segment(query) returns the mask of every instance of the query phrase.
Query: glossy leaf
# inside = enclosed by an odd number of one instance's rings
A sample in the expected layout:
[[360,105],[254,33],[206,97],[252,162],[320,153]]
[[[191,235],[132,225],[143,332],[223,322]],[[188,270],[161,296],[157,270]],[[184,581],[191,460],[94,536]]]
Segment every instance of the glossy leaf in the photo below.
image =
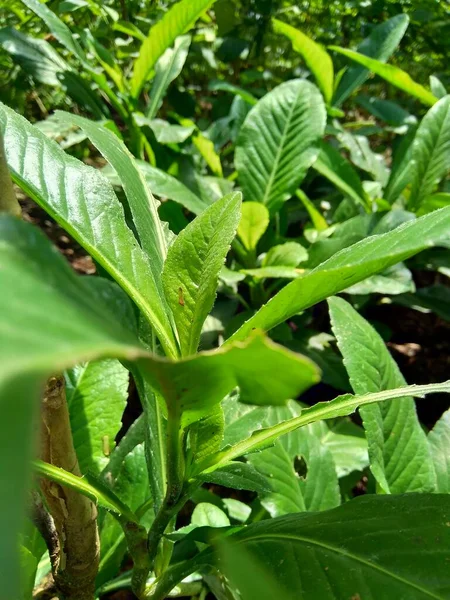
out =
[[[358,51],[363,55],[376,59],[382,63],[386,62],[395,50],[400,42],[409,24],[409,17],[405,14],[397,15],[383,23],[376,26],[371,33],[358,47]],[[334,98],[334,103],[338,106],[344,102],[351,94],[352,92],[365,82],[369,75],[369,71],[362,66],[352,66],[343,74],[336,91]]]
[[447,95],[436,103],[428,112],[420,123],[413,143],[410,163],[411,175],[410,183],[411,189],[408,205],[417,209],[429,194],[433,193],[441,179],[447,175],[450,170],[450,95]]
[[57,110],[56,115],[62,122],[77,126],[81,128],[118,174],[127,197],[141,246],[148,256],[153,275],[154,286],[162,296],[160,277],[162,267],[166,254],[166,244],[162,225],[158,217],[157,206],[149,188],[133,157],[124,144],[113,132],[87,119]]
[[275,33],[279,33],[285,36],[291,41],[293,49],[302,56],[309,70],[313,73],[322,92],[327,104],[331,104],[333,94],[334,80],[334,70],[332,61],[330,56],[324,48],[309,37],[299,30],[277,19],[273,19],[272,22]]
[[[436,478],[425,434],[417,417],[413,398],[405,398],[400,401],[367,406],[360,409],[369,446],[370,467],[384,493],[400,493],[416,491],[435,491]],[[350,305],[340,298],[330,298],[329,303],[333,331],[336,336],[353,389],[356,394],[362,394],[400,387],[406,383],[394,360],[390,355],[383,340],[367,321],[356,312]]]
[[139,55],[134,64],[133,74],[130,83],[133,96],[138,97],[142,88],[149,77],[157,62],[167,49],[170,48],[178,36],[184,33],[192,27],[200,16],[213,4],[215,0],[180,0],[165,13],[161,20],[151,27],[148,37],[143,42],[139,51]]
[[128,372],[117,360],[107,359],[78,365],[66,372],[66,395],[75,450],[82,475],[89,471],[98,475],[107,464],[109,459],[109,454],[113,450],[115,438],[122,425],[121,419],[127,402],[129,381]]
[[235,235],[240,216],[241,197],[239,193],[233,193],[216,202],[193,221],[180,233],[169,249],[162,276],[165,293],[176,323],[182,356],[195,354],[199,343],[202,326],[214,303],[219,275],[231,243]]
[[270,492],[273,482],[269,480],[250,464],[243,462],[232,462],[212,472],[200,476],[199,480],[209,483],[212,483],[233,489],[255,491],[255,492],[264,493]]
[[264,449],[273,444],[278,438],[299,428],[326,419],[332,419],[350,415],[359,407],[368,404],[412,396],[421,397],[426,394],[445,392],[450,394],[450,380],[439,384],[413,385],[395,389],[361,395],[344,394],[328,402],[320,402],[303,410],[299,416],[266,428],[255,430],[249,438],[241,440],[231,447],[226,447],[218,453],[207,458],[196,467],[198,472],[213,470],[234,459],[244,455]]
[[379,61],[354,51],[335,46],[330,46],[331,49],[358,63],[384,79],[390,83],[414,97],[418,98],[423,103],[430,106],[436,103],[438,99],[427,89],[413,80],[406,72],[395,66],[383,63]]
[[389,267],[379,274],[370,277],[346,289],[345,292],[348,294],[360,295],[376,293],[381,294],[396,295],[415,291],[415,285],[413,280],[411,271],[405,267],[401,262],[399,264]]
[[42,3],[38,0],[21,0],[25,5],[44,21],[55,38],[70,52],[74,54],[77,58],[83,62],[88,63],[86,56],[80,45],[64,22],[59,19],[55,13],[51,11],[45,3]]
[[333,183],[336,187],[342,191],[344,195],[352,200],[357,204],[367,206],[367,198],[358,175],[351,165],[340,153],[336,148],[327,143],[322,143],[320,147],[320,152],[313,166],[316,171]]
[[[303,600],[346,600],[366,596],[374,598],[424,600],[428,598],[444,600],[449,594],[448,565],[448,548],[450,544],[450,528],[445,526],[448,516],[448,496],[440,494],[373,497],[369,495],[357,498],[339,507],[326,512],[286,516],[252,524],[226,538],[232,549],[234,543],[264,565],[264,572],[274,577],[278,584],[293,592],[295,598]],[[218,565],[215,550],[208,549],[190,561],[172,567],[165,575],[156,589],[155,598],[160,599],[182,578],[205,565]],[[414,552],[419,538],[421,551]]]
[[428,440],[437,478],[437,492],[450,494],[450,410],[447,410],[438,421],[428,435]]
[[269,224],[270,217],[267,208],[262,204],[258,202],[244,202],[241,207],[241,216],[237,230],[237,234],[247,250],[251,251],[255,249],[260,239],[265,232]]
[[308,255],[307,250],[300,244],[296,242],[285,242],[287,243],[272,246],[265,256],[262,263],[263,266],[289,266],[294,267],[308,259]]
[[[305,428],[292,432],[278,440],[273,447],[250,455],[248,460],[261,474],[265,475],[272,487],[272,491],[260,494],[261,502],[272,517],[296,512],[325,510],[340,505],[340,496],[336,471],[332,456],[327,447],[321,441],[314,431]],[[301,415],[301,408],[292,401],[286,408],[271,410],[267,419],[272,426],[282,420]],[[304,471],[301,472],[302,460]]]
[[298,79],[283,83],[267,94],[250,111],[242,127],[237,141],[235,161],[245,201],[254,201],[264,203],[272,213],[276,212],[281,206],[295,191],[319,153],[318,144],[324,132],[326,115],[323,99],[317,88],[307,81]]
[[24,71],[31,75],[35,80],[44,84],[59,87],[62,85],[62,73],[70,68],[68,65],[59,55],[47,41],[39,39],[35,39],[9,27],[5,27],[0,30],[0,45],[5,51],[9,53],[13,60],[22,67]]
[[446,89],[443,84],[437,76],[431,75],[430,78],[430,87],[431,91],[435,97],[440,99],[447,95],[447,93]]
[[180,144],[187,140],[192,134],[195,128],[194,126],[186,127],[179,125],[173,125],[161,119],[150,119],[136,115],[135,120],[139,126],[147,125],[153,132],[157,141],[162,144]]
[[13,178],[21,188],[65,228],[118,283],[131,297],[154,326],[163,345],[171,355],[176,355],[177,349],[167,314],[159,301],[148,259],[137,243],[131,231],[126,224],[122,208],[112,189],[98,171],[83,164],[66,154],[52,141],[9,108],[0,105],[0,123],[5,142],[6,156]]
[[366,278],[414,255],[428,247],[439,244],[441,240],[447,239],[450,222],[450,206],[405,224],[385,234],[370,237],[342,250],[302,277],[290,283],[279,292],[228,339],[226,343],[236,340],[243,340],[255,328],[267,331],[299,312],[334,294]]
[[155,117],[161,105],[164,96],[170,83],[176,79],[181,72],[187,57],[191,41],[191,36],[179,36],[175,41],[173,48],[168,48],[155,64],[155,74],[149,96],[150,100],[146,112],[146,116],[151,119]]

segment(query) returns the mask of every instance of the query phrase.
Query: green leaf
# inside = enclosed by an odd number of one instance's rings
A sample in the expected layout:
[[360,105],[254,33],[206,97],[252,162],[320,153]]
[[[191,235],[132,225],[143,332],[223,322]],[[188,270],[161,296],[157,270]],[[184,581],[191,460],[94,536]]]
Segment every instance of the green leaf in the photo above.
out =
[[149,95],[150,99],[146,112],[146,116],[151,120],[155,117],[162,103],[163,98],[171,82],[175,80],[179,75],[185,63],[188,53],[191,41],[191,37],[187,35],[178,37],[175,41],[173,48],[168,48],[159,59],[155,66],[155,75]]
[[308,257],[308,252],[302,245],[296,242],[286,242],[286,243],[274,246],[266,254],[262,262],[262,266],[266,267],[269,266],[285,266],[296,267],[300,263],[306,261]]
[[137,231],[142,248],[148,255],[153,275],[154,285],[162,297],[162,290],[160,278],[163,263],[166,256],[166,245],[163,228],[158,215],[156,203],[146,182],[133,157],[124,144],[113,132],[94,122],[79,116],[56,110],[56,116],[64,123],[75,125],[82,129],[105,158],[116,171],[120,179],[128,201],[133,217],[133,221]]
[[[370,35],[359,45],[358,50],[361,54],[384,63],[388,60],[395,50],[400,42],[409,24],[409,17],[405,14],[400,14],[374,27]],[[345,71],[339,83],[333,101],[336,106],[340,106],[352,93],[353,91],[364,83],[369,75],[369,71],[362,66],[354,66]]]
[[437,492],[446,493],[450,493],[450,463],[449,459],[450,453],[450,408],[442,416],[430,432],[428,436],[428,441],[430,446],[431,454],[435,469],[437,478]]
[[299,277],[304,271],[304,270],[291,267],[281,266],[277,265],[251,269],[242,269],[240,273],[259,279],[272,278],[276,279],[280,278],[285,279],[295,279]]
[[320,153],[313,165],[314,170],[315,170],[334,184],[337,188],[341,190],[345,196],[353,200],[356,204],[360,204],[366,207],[368,203],[366,194],[362,186],[360,178],[349,162],[344,158],[336,148],[327,143],[323,142],[320,146]]
[[62,86],[62,73],[69,69],[69,65],[58,54],[49,43],[44,40],[39,39],[35,39],[20,32],[11,27],[5,27],[0,30],[0,44],[3,49],[8,52],[14,61],[22,67],[24,71],[30,75],[37,81],[47,85],[58,87]]
[[55,38],[68,50],[84,63],[88,63],[86,55],[68,27],[51,11],[45,3],[42,3],[38,0],[21,0],[25,5],[44,21]]
[[169,411],[175,414],[184,413],[182,420],[183,425],[187,426],[207,416],[234,387],[240,387],[240,402],[262,405],[271,404],[283,404],[288,398],[296,396],[318,380],[317,368],[308,359],[292,353],[257,333],[244,344],[239,344],[214,351],[208,351],[174,362],[162,359],[156,359],[146,362],[145,366],[153,387],[165,398]]
[[[276,442],[275,446],[249,456],[248,460],[260,473],[265,475],[272,486],[273,491],[260,495],[262,506],[274,517],[295,512],[325,510],[340,505],[340,495],[336,470],[332,456],[328,449],[313,432],[304,427],[301,431],[292,432]],[[302,411],[292,403],[290,407],[294,414],[299,415]]]
[[[293,592],[293,597],[303,600],[342,600],[370,598],[421,600],[429,599],[444,600],[449,593],[448,568],[448,548],[450,544],[450,529],[446,524],[448,520],[448,496],[430,494],[426,495],[382,496],[362,496],[326,512],[286,516],[254,523],[226,537],[231,549],[235,543],[238,553],[241,548],[264,566],[264,573],[276,577],[277,584]],[[164,576],[156,589],[155,598],[160,599],[181,579],[207,565],[217,566],[217,552],[209,548],[191,560],[172,567]],[[420,538],[420,552],[414,551]]]
[[315,206],[314,204],[306,195],[302,190],[297,190],[296,194],[303,204],[308,213],[314,227],[318,231],[323,231],[327,229],[328,225],[326,220]]
[[251,464],[242,462],[231,462],[214,471],[200,476],[198,480],[208,483],[212,483],[237,490],[245,490],[254,491],[260,493],[271,492],[271,484],[266,477],[260,474]]
[[[436,478],[425,434],[418,419],[413,398],[405,398],[400,401],[367,406],[360,409],[369,446],[369,454],[371,470],[384,493],[424,492],[435,491]],[[362,394],[400,387],[406,383],[394,360],[390,355],[381,337],[350,305],[340,298],[329,298],[329,306],[333,332],[336,336],[353,389],[356,394]]]
[[349,294],[360,295],[376,293],[392,295],[401,294],[415,291],[415,285],[413,280],[411,271],[405,267],[401,262],[399,264],[389,267],[379,274],[370,277],[346,289],[345,293]]
[[[116,496],[134,511],[139,512],[138,510],[149,497],[149,483],[146,466],[144,446],[140,444],[126,454],[113,480],[113,489]],[[97,588],[104,583],[117,575],[119,571],[127,549],[124,533],[121,526],[111,514],[100,515],[99,523],[100,535],[100,557],[99,572],[96,582]],[[139,523],[147,525],[153,520],[151,510]]]
[[135,114],[135,120],[137,125],[141,127],[147,125],[153,132],[157,141],[162,144],[178,144],[184,142],[191,136],[195,129],[194,126],[185,127],[181,125],[173,125],[161,119],[151,119]]
[[406,294],[392,299],[397,303],[424,312],[428,312],[432,311],[441,317],[441,318],[450,322],[450,290],[448,286],[440,284],[436,284],[428,287],[420,288],[413,294]]
[[309,70],[313,73],[322,92],[327,104],[331,104],[333,94],[334,80],[334,70],[331,58],[324,48],[299,30],[291,26],[276,19],[272,19],[273,27],[275,32],[284,35],[291,41],[293,49],[302,56]]
[[440,80],[436,76],[432,75],[430,77],[430,87],[431,91],[436,98],[440,99],[447,95],[447,93],[446,89]]
[[343,128],[336,136],[342,147],[349,151],[351,161],[354,165],[370,174],[374,180],[378,182],[384,187],[387,182],[389,175],[389,171],[385,163],[385,157],[381,154],[372,151],[367,137],[362,135],[354,135]]
[[115,438],[122,425],[121,418],[127,402],[129,377],[128,372],[117,360],[107,359],[78,365],[66,372],[66,394],[75,449],[82,475],[89,471],[98,475],[107,464],[109,453],[113,450]]
[[269,224],[270,217],[267,208],[259,202],[244,202],[241,207],[241,218],[237,230],[237,234],[247,250],[250,251],[255,250],[259,240],[265,232]]
[[[223,177],[222,167],[219,155],[216,153],[213,141],[206,137],[199,129],[196,134],[192,139],[193,144],[197,149],[214,175],[218,177]],[[186,120],[190,123],[192,121]]]
[[43,208],[73,237],[86,249],[89,253],[119,284],[130,296],[154,326],[160,340],[167,352],[172,355],[177,355],[176,344],[166,310],[158,299],[158,294],[148,259],[137,243],[131,231],[126,224],[123,210],[111,187],[98,171],[81,163],[63,152],[57,145],[16,113],[4,105],[0,105],[0,122],[5,141],[6,156],[14,181]]
[[236,147],[235,163],[245,200],[260,202],[266,205],[271,213],[275,213],[294,192],[317,157],[319,152],[318,144],[324,133],[326,118],[326,111],[322,96],[316,87],[307,81],[298,79],[283,83],[267,94],[252,109],[247,116],[239,134]]
[[246,90],[239,87],[227,81],[223,80],[214,80],[209,82],[208,89],[212,91],[224,91],[229,92],[239,97],[251,106],[255,105],[259,101],[251,93]]
[[138,523],[137,518],[131,510],[123,503],[119,499],[115,494],[104,485],[100,486],[100,481],[96,480],[94,484],[82,477],[78,477],[63,469],[47,463],[40,460],[36,460],[33,465],[35,473],[76,491],[89,498],[96,504],[117,515],[124,517],[131,522]]
[[203,527],[208,526],[217,528],[230,526],[230,522],[226,514],[218,507],[210,503],[202,502],[196,506],[192,514],[191,521],[192,524],[198,527]]
[[337,293],[366,278],[414,255],[430,246],[437,245],[443,240],[448,238],[448,230],[450,226],[450,207],[431,213],[414,221],[408,222],[385,234],[372,236],[340,251],[323,263],[302,277],[289,283],[228,339],[226,343],[236,340],[243,340],[255,328],[267,331],[301,311]]
[[[161,198],[172,200],[187,208],[191,212],[195,214],[200,214],[211,204],[195,194],[186,186],[178,180],[161,169],[159,169],[141,160],[136,160],[137,164],[153,194]],[[101,170],[111,183],[116,186],[122,186],[116,172],[108,165]]]
[[399,134],[402,130],[403,134],[408,127],[417,123],[416,117],[412,115],[395,102],[378,98],[374,96],[369,97],[364,95],[358,95],[355,100],[361,106],[377,118],[398,129]]
[[428,90],[413,80],[406,72],[395,66],[387,64],[381,62],[354,51],[335,46],[329,47],[336,52],[341,54],[358,63],[384,79],[390,83],[414,97],[418,98],[424,104],[431,106],[436,103],[438,99]]
[[213,4],[215,0],[181,0],[170,8],[158,22],[151,28],[148,36],[142,44],[139,55],[134,64],[133,73],[130,83],[133,96],[137,98],[150,75],[157,62],[167,49],[171,47],[175,41],[177,37],[192,28],[199,17]]
[[410,180],[411,190],[408,205],[415,209],[419,208],[424,199],[435,191],[439,181],[450,172],[450,94],[437,102],[427,113],[419,125],[412,147],[411,162],[411,176]]
[[231,243],[235,235],[240,215],[241,194],[233,193],[214,203],[184,229],[170,247],[162,275],[164,290],[176,324],[182,355],[186,356],[195,353],[199,343],[202,326],[214,303],[219,275]]
[[438,192],[427,196],[423,199],[419,208],[416,213],[419,217],[433,211],[450,205],[450,193],[442,192]]
[[347,394],[340,396],[329,402],[320,402],[303,410],[300,416],[290,419],[268,428],[255,430],[249,438],[242,440],[230,448],[226,447],[220,452],[207,458],[196,467],[198,473],[208,470],[213,470],[220,467],[230,461],[252,452],[259,451],[266,448],[272,444],[280,437],[297,429],[324,419],[332,419],[352,414],[358,407],[363,405],[411,396],[421,397],[425,394],[430,393],[450,392],[450,380],[439,384],[413,385],[395,389],[361,395],[355,395]]

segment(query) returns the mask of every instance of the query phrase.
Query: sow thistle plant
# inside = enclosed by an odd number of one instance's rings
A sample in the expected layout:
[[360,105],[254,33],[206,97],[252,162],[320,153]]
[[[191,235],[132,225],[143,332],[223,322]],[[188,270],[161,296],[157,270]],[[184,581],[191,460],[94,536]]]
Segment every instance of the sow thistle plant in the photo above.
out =
[[[0,402],[2,407],[0,477],[2,597],[16,599],[54,595],[65,600],[90,600],[127,587],[141,600],[178,596],[204,599],[210,591],[216,598],[415,599],[448,597],[450,531],[449,410],[427,434],[418,420],[413,398],[450,390],[450,382],[408,386],[376,330],[339,293],[377,290],[403,262],[431,247],[449,247],[450,206],[437,210],[436,188],[447,172],[450,137],[449,98],[413,87],[415,97],[432,106],[416,130],[410,147],[388,173],[366,152],[365,170],[377,180],[379,195],[369,195],[352,167],[324,134],[331,133],[340,144],[354,150],[356,141],[334,120],[341,103],[367,78],[366,66],[395,84],[397,73],[376,62],[387,59],[406,29],[407,17],[397,16],[385,25],[389,40],[369,58],[346,52],[359,65],[335,82],[332,58],[325,50],[286,24],[274,22],[275,30],[291,39],[319,84],[297,79],[280,84],[253,105],[234,139],[236,175],[239,189],[207,203],[179,187],[180,202],[196,216],[176,236],[158,214],[159,207],[148,185],[148,170],[104,123],[58,111],[53,118],[62,126],[80,129],[109,163],[103,173],[79,162],[8,106],[0,105],[0,130],[5,148],[0,165],[2,189],[0,227]],[[311,359],[276,342],[280,329],[306,310],[326,300],[334,334],[353,392],[307,407],[296,400],[322,378],[321,370]],[[11,179],[89,253],[97,265],[97,276],[79,277],[39,230],[21,219]],[[159,55],[213,2],[178,3],[154,29],[168,33],[164,42],[153,33],[144,44],[128,88],[136,100]],[[202,337],[219,289],[230,289],[245,278],[251,292],[244,317],[218,347],[204,351]],[[319,239],[308,251],[295,240],[275,244],[260,258],[260,241],[293,197],[305,207]],[[363,213],[330,229],[326,220],[300,187],[310,168],[331,182]],[[114,448],[128,396],[130,373],[143,411]],[[346,498],[350,480],[369,467],[375,491],[357,499]],[[67,46],[71,38],[45,5],[25,0]],[[239,499],[212,494],[211,485],[240,491]],[[192,10],[172,31],[174,13]],[[346,418],[358,409],[364,430]],[[126,199],[120,202],[110,181],[123,188]],[[374,210],[386,211],[371,230]]]
[[[78,277],[37,228],[9,214],[1,217],[2,359],[3,460],[2,465],[2,563],[7,575],[2,582],[5,597],[20,597],[20,579],[30,594],[43,541],[25,532],[25,516],[33,503],[36,522],[52,550],[50,533],[57,536],[59,557],[52,556],[54,586],[60,598],[91,598],[123,584],[124,575],[111,584],[126,548],[132,558],[131,585],[137,598],[163,598],[173,593],[193,595],[218,586],[250,598],[255,593],[242,582],[243,564],[262,570],[270,588],[311,597],[308,586],[314,586],[316,597],[328,597],[330,587],[340,599],[369,590],[371,595],[445,598],[449,575],[441,543],[448,537],[448,495],[448,480],[445,464],[448,415],[426,436],[417,419],[412,397],[450,390],[450,383],[407,386],[377,333],[349,304],[333,295],[364,279],[446,239],[450,222],[450,208],[439,209],[382,235],[374,235],[343,250],[281,289],[216,350],[198,352],[202,324],[213,307],[219,275],[242,218],[241,193],[231,193],[210,206],[175,237],[159,219],[156,204],[132,156],[114,133],[73,115],[61,116],[83,126],[120,177],[133,218],[133,232],[126,223],[122,206],[102,174],[69,156],[13,110],[2,105],[0,115],[8,163],[13,180],[68,231],[92,256],[104,276]],[[333,328],[355,393],[302,409],[293,400],[320,379],[320,371],[310,360],[271,341],[265,333],[310,306],[328,298]],[[314,428],[328,428],[324,421],[352,414],[359,406],[368,437],[371,468],[383,497],[371,495],[340,505],[338,479],[331,454]],[[176,516],[189,499],[197,497],[204,482],[255,492],[274,519],[243,525],[210,503],[198,503],[189,526],[176,530]],[[120,423],[127,370],[133,374],[144,412],[107,459],[97,436]],[[50,376],[41,413],[49,451],[36,461],[35,431],[42,385]],[[81,545],[89,541],[92,570],[77,580]],[[290,474],[292,459],[303,455],[310,471],[305,480]],[[292,498],[310,512],[292,512]],[[411,557],[411,544],[420,536],[420,549]],[[69,459],[75,446],[78,451],[78,465]],[[406,491],[423,491],[423,495],[394,495]],[[60,416],[51,418],[53,399]],[[65,508],[56,512],[54,495]],[[22,545],[19,558],[16,547],[19,533]],[[66,371],[66,391],[59,373]]]

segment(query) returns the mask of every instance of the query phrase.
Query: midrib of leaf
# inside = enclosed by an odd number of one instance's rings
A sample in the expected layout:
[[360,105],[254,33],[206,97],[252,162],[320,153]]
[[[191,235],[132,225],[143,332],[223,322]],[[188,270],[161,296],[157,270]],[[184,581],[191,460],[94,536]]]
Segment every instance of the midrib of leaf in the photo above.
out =
[[303,410],[300,416],[283,422],[271,427],[254,432],[249,438],[238,443],[230,448],[214,454],[198,464],[196,469],[196,473],[204,471],[214,470],[228,462],[251,452],[260,447],[265,447],[277,440],[280,436],[306,425],[319,421],[351,414],[360,406],[367,404],[411,396],[419,397],[426,394],[444,392],[450,393],[450,380],[441,383],[422,385],[414,385],[357,396],[348,394],[339,397],[329,402],[321,402],[309,408]]
[[274,166],[270,174],[269,178],[263,198],[263,204],[267,205],[270,194],[275,176],[284,146],[288,131],[292,118],[293,113],[297,103],[298,95],[296,95],[295,99],[291,107],[288,112],[288,117],[284,128],[282,134],[280,142],[277,149],[275,157]]
[[[439,132],[437,140],[435,144],[432,144],[432,149],[429,162],[430,164],[434,162],[436,155],[442,153],[442,149],[440,146],[440,141],[443,136],[445,123],[449,115],[450,109],[450,103],[446,110],[445,115],[439,125]],[[416,208],[424,196],[422,189],[426,186],[427,180],[427,176],[428,168],[427,168],[423,177],[421,177],[420,183],[416,193],[412,203]],[[445,142],[443,145],[445,151]],[[450,152],[450,143],[448,151]]]
[[373,563],[340,547],[335,546],[321,542],[313,538],[286,534],[272,534],[257,535],[243,539],[235,542],[240,545],[244,545],[249,542],[261,540],[262,541],[271,539],[276,540],[287,540],[301,542],[321,548],[325,549],[352,560],[365,566],[373,569],[414,589],[423,593],[434,600],[446,600],[444,596],[439,596],[415,583],[408,580],[382,566]]
[[[165,334],[163,325],[152,308],[136,287],[132,285],[129,281],[104,254],[100,254],[97,250],[96,247],[78,233],[62,215],[54,210],[50,205],[43,206],[39,200],[39,195],[33,187],[28,185],[24,179],[19,176],[16,172],[11,171],[12,179],[17,185],[49,214],[56,222],[60,223],[70,236],[79,241],[88,254],[97,260],[111,275],[128,294],[134,301],[149,321],[151,323],[156,326],[161,343],[170,356],[178,356],[178,351],[172,340]],[[131,260],[131,267],[135,276],[137,277],[134,262]]]

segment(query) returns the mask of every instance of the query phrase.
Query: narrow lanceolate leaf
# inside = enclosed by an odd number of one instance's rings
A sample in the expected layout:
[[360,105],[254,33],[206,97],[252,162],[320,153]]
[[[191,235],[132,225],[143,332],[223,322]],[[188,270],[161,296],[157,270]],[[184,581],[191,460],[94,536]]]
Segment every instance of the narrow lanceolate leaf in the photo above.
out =
[[[445,600],[449,594],[448,561],[450,557],[450,529],[447,525],[449,510],[448,496],[441,494],[424,494],[378,497],[371,495],[362,496],[326,512],[286,516],[254,523],[225,538],[233,553],[234,543],[238,553],[242,550],[264,567],[264,574],[269,578],[273,577],[277,585],[290,591],[293,598],[300,600],[346,600],[369,599],[398,600],[402,598],[410,600]],[[207,549],[192,560],[174,566],[165,573],[156,589],[155,598],[162,600],[177,582],[206,565],[213,565],[222,570],[227,568],[227,562],[219,563],[217,550]],[[282,592],[271,597],[285,598]],[[260,597],[250,595],[248,600]]]
[[287,199],[293,194],[319,153],[318,144],[323,135],[326,121],[326,112],[322,95],[314,85],[304,80],[291,80],[280,85],[266,95],[250,111],[239,133],[236,151],[236,166],[245,201],[262,202],[272,213],[276,212]]
[[155,75],[150,92],[150,100],[147,108],[146,115],[149,119],[153,119],[156,115],[162,102],[165,92],[170,84],[180,73],[183,67],[187,57],[191,41],[191,36],[181,36],[175,40],[174,48],[168,48],[160,58],[155,66]]
[[437,492],[446,493],[450,493],[450,408],[442,416],[432,429],[428,436],[428,440],[435,469],[437,480]]
[[438,99],[427,89],[413,80],[406,72],[395,66],[387,64],[381,62],[354,51],[335,46],[330,46],[331,49],[345,56],[368,69],[374,73],[405,92],[417,98],[423,103],[430,106],[436,103]]
[[[357,50],[361,54],[371,58],[376,59],[382,63],[387,61],[396,49],[408,27],[409,19],[406,14],[400,14],[376,26],[368,37],[359,45]],[[352,93],[356,89],[363,84],[369,75],[369,71],[363,66],[354,65],[344,72],[343,76],[340,81],[334,97],[334,103],[338,106],[348,98]]]
[[255,328],[267,331],[301,311],[339,292],[364,279],[412,256],[425,249],[448,239],[450,223],[450,206],[429,214],[414,221],[410,221],[388,233],[369,237],[337,253],[310,272],[290,283],[279,292],[225,342],[244,339]]
[[408,203],[413,208],[419,208],[424,199],[434,191],[440,181],[450,171],[450,95],[447,95],[436,103],[427,113],[420,124],[413,143],[410,165],[411,181],[411,192]]
[[4,136],[7,159],[13,178],[20,187],[43,208],[86,249],[89,253],[119,284],[131,297],[152,324],[165,350],[171,355],[177,355],[177,346],[166,310],[161,301],[148,259],[137,243],[125,220],[123,209],[108,182],[97,170],[84,165],[61,150],[58,145],[6,106],[0,104],[0,126]]
[[206,318],[212,308],[215,298],[219,274],[232,241],[235,235],[240,216],[241,193],[232,193],[212,205],[186,227],[178,236],[169,249],[162,276],[166,296],[176,323],[182,356],[194,354],[199,344],[201,329]]
[[42,384],[51,373],[60,372],[82,362],[113,357],[128,362],[139,360],[138,367],[145,371],[158,391],[163,393],[170,407],[179,414],[186,410],[186,424],[205,417],[220,400],[236,386],[240,386],[244,401],[260,403],[279,403],[296,396],[318,380],[318,373],[314,364],[259,335],[249,342],[175,362],[156,357],[147,351],[82,277],[76,275],[60,254],[38,229],[12,216],[2,216],[0,220],[0,381],[0,409],[3,417],[0,428],[0,438],[5,450],[0,459],[0,526],[2,533],[0,544],[0,557],[8,575],[4,590],[7,598],[19,597],[20,581],[16,545],[18,532],[22,530],[30,475],[30,458],[34,444],[35,420]]
[[[418,419],[413,398],[404,398],[399,401],[382,403],[361,407],[360,412],[363,421],[369,448],[370,468],[384,493],[425,492],[435,491],[436,477],[426,436]],[[390,355],[382,339],[372,326],[353,309],[350,304],[339,298],[330,298],[329,303],[332,328],[341,351],[353,390],[357,395],[404,386],[406,383],[394,360]]]
[[79,477],[63,469],[37,459],[34,464],[34,471],[41,476],[68,487],[91,499],[96,504],[119,516],[123,516],[132,522],[137,523],[138,521],[136,517],[127,506],[122,503],[119,499],[109,488],[92,478],[93,484],[84,477]]
[[124,144],[112,131],[92,121],[76,115],[60,111],[56,111],[57,118],[64,123],[80,127],[110,164],[117,172],[126,195],[133,217],[134,224],[142,247],[149,257],[149,261],[156,287],[161,288],[160,277],[163,263],[166,255],[166,246],[163,229],[158,215],[156,203],[146,182],[133,157]]
[[320,152],[313,166],[315,170],[335,185],[344,195],[352,200],[357,204],[367,207],[368,203],[367,196],[364,190],[360,179],[357,173],[349,162],[341,155],[339,151],[328,143],[322,142],[320,145]]
[[55,38],[68,50],[74,54],[80,61],[87,63],[89,62],[83,50],[80,45],[64,22],[59,19],[55,13],[50,10],[46,4],[37,0],[21,0],[25,5],[44,21]]
[[442,383],[423,385],[413,385],[395,389],[361,395],[355,395],[347,394],[340,396],[329,402],[320,402],[311,407],[304,409],[299,416],[270,427],[256,431],[248,438],[237,443],[230,448],[226,447],[220,452],[207,458],[196,467],[199,473],[205,470],[213,470],[241,456],[266,448],[275,442],[278,438],[297,429],[321,420],[347,416],[355,412],[358,407],[373,403],[399,399],[410,396],[422,397],[426,394],[439,393],[450,393],[450,380]]
[[167,11],[161,20],[151,28],[148,36],[142,44],[139,55],[134,64],[133,74],[131,80],[131,90],[134,97],[138,96],[143,86],[154,68],[156,63],[166,50],[171,47],[178,36],[184,33],[192,27],[200,16],[213,4],[215,0],[181,0]]
[[75,366],[66,372],[66,394],[75,449],[81,473],[84,474],[88,471],[98,475],[108,463],[110,454],[114,448],[114,440],[122,425],[121,418],[127,402],[129,378],[128,372],[119,361],[112,359],[93,361]]
[[299,30],[277,19],[272,20],[275,32],[284,35],[291,41],[293,49],[301,55],[309,69],[315,77],[327,104],[331,103],[333,94],[334,78],[334,70],[332,61],[330,56],[324,48]]

